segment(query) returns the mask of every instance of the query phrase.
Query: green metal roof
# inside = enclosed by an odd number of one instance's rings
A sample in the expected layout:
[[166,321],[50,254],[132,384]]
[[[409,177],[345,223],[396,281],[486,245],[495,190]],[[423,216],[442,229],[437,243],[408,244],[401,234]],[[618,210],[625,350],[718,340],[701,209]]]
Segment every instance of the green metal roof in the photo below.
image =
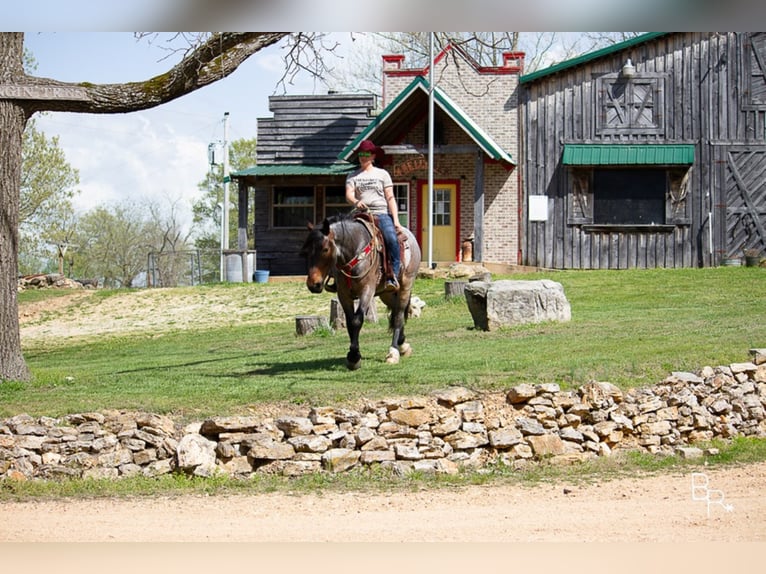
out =
[[259,165],[230,173],[233,177],[262,176],[308,176],[331,175],[345,175],[356,169],[355,165],[346,162],[329,165],[317,166],[307,165],[283,164]]
[[565,144],[563,154],[562,163],[568,165],[622,165],[626,164],[637,165],[660,165],[689,164],[694,163],[695,148],[694,144],[668,144],[664,145],[644,144],[632,145],[616,144],[612,145],[592,144]]
[[[442,90],[437,85],[434,89],[434,102],[458,124],[490,158],[515,165],[513,158],[487,133],[477,124]],[[428,80],[419,75],[371,122],[369,126],[338,155],[338,159],[349,160],[362,140],[367,139],[374,139],[372,134],[393,117],[396,113],[416,91],[421,90],[427,94],[429,90]]]
[[535,71],[521,77],[519,81],[524,84],[538,79],[599,58],[654,39],[667,34],[667,32],[651,32],[630,39],[565,61],[561,62],[550,67]]

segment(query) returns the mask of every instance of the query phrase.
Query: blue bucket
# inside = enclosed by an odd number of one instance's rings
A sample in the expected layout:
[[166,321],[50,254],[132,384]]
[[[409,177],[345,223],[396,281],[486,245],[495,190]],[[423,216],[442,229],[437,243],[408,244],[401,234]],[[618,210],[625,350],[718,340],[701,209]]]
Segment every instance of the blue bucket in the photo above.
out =
[[269,278],[269,270],[256,270],[253,274],[253,281],[257,283],[267,283]]

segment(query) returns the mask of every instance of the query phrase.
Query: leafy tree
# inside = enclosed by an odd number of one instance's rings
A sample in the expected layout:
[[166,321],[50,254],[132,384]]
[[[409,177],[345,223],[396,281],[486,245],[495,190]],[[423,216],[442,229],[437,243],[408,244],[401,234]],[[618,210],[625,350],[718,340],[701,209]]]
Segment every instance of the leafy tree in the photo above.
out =
[[251,55],[287,36],[284,32],[215,33],[190,46],[180,61],[165,73],[145,81],[110,84],[70,83],[28,75],[24,69],[24,33],[3,31],[0,35],[0,85],[8,87],[24,87],[27,93],[36,91],[40,95],[36,98],[5,96],[0,99],[0,243],[0,380],[29,380],[30,374],[22,354],[19,330],[17,290],[20,198],[23,134],[28,121],[35,112],[60,111],[84,113],[123,113],[151,108],[172,100],[226,77]]
[[34,121],[29,121],[23,135],[19,219],[19,269],[23,274],[52,270],[49,265],[51,253],[54,248],[66,250],[70,228],[73,223],[73,208],[71,200],[78,191],[74,188],[79,182],[79,173],[67,163],[63,150],[59,146],[58,136],[48,139],[43,132],[37,131]]
[[[204,195],[193,205],[193,222],[195,226],[195,246],[205,252],[203,268],[206,280],[210,280],[218,274],[220,258],[221,222],[222,217],[221,206],[223,202],[223,164],[213,165],[205,178],[198,186]],[[231,141],[229,152],[230,171],[235,171],[248,168],[256,164],[256,138],[244,139]],[[230,202],[235,206],[230,210],[229,225],[229,240],[236,242],[238,222],[238,206],[236,202],[237,192],[236,188],[230,188]],[[249,213],[248,229],[252,229],[254,214],[251,209]],[[254,239],[250,233],[248,249],[254,249]]]
[[106,287],[132,287],[134,279],[145,268],[147,253],[152,249],[148,239],[148,224],[144,211],[139,204],[132,202],[122,202],[111,206],[99,206],[82,216],[79,224],[78,243],[80,247],[74,256],[77,272],[86,277],[101,278]]

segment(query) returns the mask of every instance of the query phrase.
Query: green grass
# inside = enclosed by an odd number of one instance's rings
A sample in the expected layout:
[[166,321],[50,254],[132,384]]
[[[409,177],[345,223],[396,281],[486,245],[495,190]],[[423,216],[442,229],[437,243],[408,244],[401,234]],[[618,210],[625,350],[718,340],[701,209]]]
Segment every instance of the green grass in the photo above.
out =
[[[349,373],[343,363],[349,340],[344,332],[323,332],[303,337],[295,336],[294,317],[323,297],[329,313],[329,295],[310,295],[302,283],[274,283],[262,286],[270,291],[254,291],[252,286],[227,285],[199,287],[212,297],[219,290],[235,290],[244,306],[258,293],[268,293],[274,302],[268,314],[269,321],[203,329],[111,336],[52,344],[25,344],[25,357],[34,376],[30,383],[7,382],[0,384],[0,418],[21,413],[52,416],[101,409],[140,409],[194,420],[211,415],[247,413],[248,406],[268,401],[283,401],[303,405],[333,405],[399,395],[421,394],[450,385],[463,385],[474,389],[501,390],[519,383],[556,382],[568,389],[592,380],[608,380],[624,388],[654,384],[674,371],[745,361],[749,347],[766,347],[766,273],[762,268],[729,267],[712,269],[548,272],[512,278],[535,279],[548,278],[562,283],[572,307],[572,322],[518,326],[491,332],[476,331],[463,299],[444,299],[444,280],[417,280],[415,294],[428,303],[421,317],[408,322],[408,336],[415,353],[394,367],[383,362],[390,341],[386,320],[364,326],[361,337],[363,369]],[[189,288],[163,291],[169,297],[186,295]],[[118,297],[120,292],[106,292],[99,297]]]

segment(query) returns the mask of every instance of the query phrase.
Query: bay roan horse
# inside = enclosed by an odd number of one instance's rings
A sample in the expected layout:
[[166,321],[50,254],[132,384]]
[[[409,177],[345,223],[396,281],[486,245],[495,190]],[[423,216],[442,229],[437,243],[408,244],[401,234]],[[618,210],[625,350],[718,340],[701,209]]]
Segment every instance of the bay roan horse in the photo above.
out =
[[385,362],[393,364],[398,363],[400,356],[409,356],[413,349],[405,340],[405,324],[409,308],[412,288],[419,269],[421,257],[420,249],[414,236],[408,229],[404,228],[404,244],[401,268],[398,279],[400,286],[399,291],[386,291],[383,267],[383,254],[378,250],[379,242],[370,223],[352,215],[346,214],[326,219],[319,225],[308,224],[310,232],[300,252],[307,260],[307,288],[314,293],[321,293],[329,280],[334,278],[339,302],[344,312],[350,344],[346,359],[346,366],[353,371],[361,366],[359,337],[365,317],[375,295],[379,296],[390,312],[389,326],[393,339]]

